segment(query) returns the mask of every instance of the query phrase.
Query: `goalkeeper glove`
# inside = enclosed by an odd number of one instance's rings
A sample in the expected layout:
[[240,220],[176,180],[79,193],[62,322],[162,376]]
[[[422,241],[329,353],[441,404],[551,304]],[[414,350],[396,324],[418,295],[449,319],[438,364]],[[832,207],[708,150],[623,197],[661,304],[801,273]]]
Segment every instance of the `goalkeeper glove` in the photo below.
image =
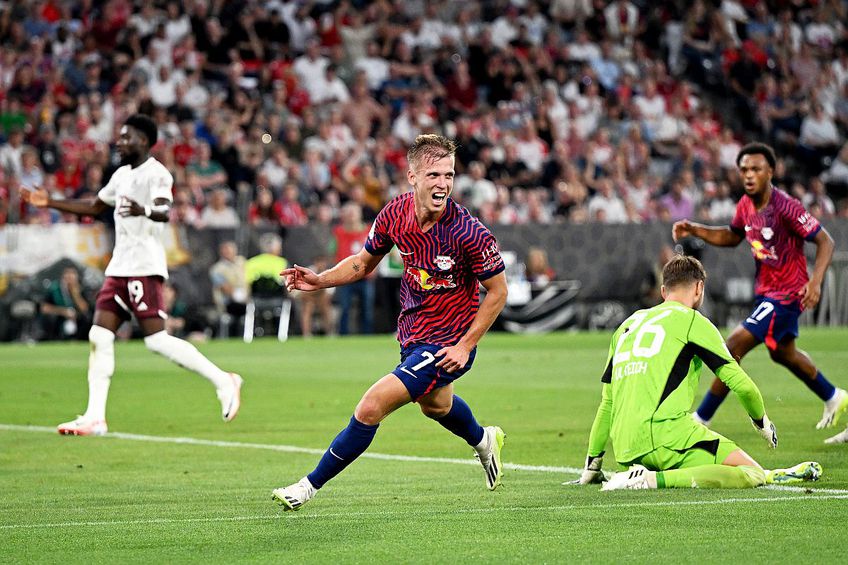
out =
[[754,427],[767,442],[771,448],[776,448],[778,443],[777,433],[774,425],[765,414],[764,414],[761,420],[756,420],[752,418],[752,423]]
[[596,456],[587,456],[585,467],[579,479],[576,479],[567,483],[568,484],[578,485],[599,484],[606,480],[603,471],[601,470],[603,458],[603,452]]

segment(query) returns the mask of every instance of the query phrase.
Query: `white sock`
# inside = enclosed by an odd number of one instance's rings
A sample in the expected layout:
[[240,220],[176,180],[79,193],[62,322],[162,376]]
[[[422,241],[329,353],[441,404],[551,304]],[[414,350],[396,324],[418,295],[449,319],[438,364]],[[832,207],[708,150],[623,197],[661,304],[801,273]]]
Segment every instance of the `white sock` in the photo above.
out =
[[114,356],[114,346],[115,334],[104,327],[93,325],[89,331],[90,353],[88,371],[89,395],[88,406],[84,416],[93,420],[105,420],[106,406],[109,388],[115,365]]
[[485,427],[483,429],[484,433],[481,442],[475,446],[474,445],[474,450],[481,456],[487,453],[490,447],[490,440],[489,435]]
[[835,388],[834,392],[830,398],[825,402],[829,409],[841,402],[842,398],[841,393],[843,389]]
[[213,383],[217,390],[231,385],[232,381],[227,372],[223,371],[199,352],[195,346],[188,342],[170,335],[164,330],[144,338],[145,344],[150,350],[163,356],[175,363],[199,374]]

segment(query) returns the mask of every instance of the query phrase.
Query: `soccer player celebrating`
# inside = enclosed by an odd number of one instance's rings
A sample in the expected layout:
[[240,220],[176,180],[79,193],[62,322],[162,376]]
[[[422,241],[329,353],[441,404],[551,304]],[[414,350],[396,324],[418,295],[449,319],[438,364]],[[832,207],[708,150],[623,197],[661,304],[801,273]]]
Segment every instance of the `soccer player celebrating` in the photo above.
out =
[[114,367],[114,350],[115,332],[122,323],[135,315],[143,332],[145,345],[151,350],[186,368],[198,373],[213,383],[222,407],[222,415],[225,422],[232,421],[240,407],[241,376],[220,370],[191,344],[165,332],[165,311],[162,288],[168,275],[162,235],[169,216],[173,178],[164,166],[148,153],[157,140],[157,126],[148,116],[137,114],[129,117],[121,128],[116,145],[122,164],[95,197],[75,200],[53,200],[45,190],[35,190],[23,195],[34,206],[51,208],[79,215],[97,215],[109,207],[115,207],[115,245],[112,257],[105,271],[106,279],[97,296],[93,325],[89,333],[91,349],[88,372],[89,396],[87,411],[76,419],[59,425],[58,432],[65,435],[102,435],[107,432],[106,413],[107,396]]
[[[297,510],[321,488],[366,450],[374,437],[380,422],[396,409],[416,401],[424,415],[430,417],[472,446],[484,469],[487,487],[493,491],[502,481],[501,451],[505,435],[499,426],[480,427],[467,403],[453,393],[453,382],[469,370],[475,358],[476,346],[506,304],[507,288],[503,262],[492,234],[469,212],[449,199],[454,182],[455,142],[436,134],[419,135],[409,150],[407,179],[413,190],[391,200],[378,215],[360,251],[320,274],[298,265],[283,271],[289,290],[311,291],[352,283],[366,277],[396,244],[405,264],[400,294],[401,310],[398,322],[398,339],[401,345],[401,364],[370,387],[361,398],[347,427],[336,436],[314,470],[297,483],[273,490],[273,498],[288,510]],[[479,283],[488,291],[484,300],[479,301]]]
[[[708,226],[685,220],[673,224],[673,237],[675,241],[688,236],[698,237],[715,246],[735,246],[745,240],[749,243],[757,265],[756,286],[757,301],[753,311],[727,339],[727,346],[735,359],[740,360],[761,342],[765,342],[772,360],[787,368],[820,398],[824,401],[823,415],[816,429],[833,426],[848,407],[848,393],[829,382],[806,353],[796,347],[795,341],[798,335],[798,318],[804,309],[816,307],[820,299],[822,282],[832,257],[834,246],[833,239],[814,217],[805,210],[800,202],[773,186],[771,182],[776,160],[773,149],[766,144],[752,143],[743,147],[737,155],[737,164],[744,186],[745,194],[737,204],[735,216],[729,226]],[[719,379],[715,380],[693,416],[707,426],[728,392],[728,387]],[[808,276],[803,246],[805,240],[816,244],[816,255],[812,277]]]
[[604,480],[601,465],[607,441],[611,437],[617,461],[630,470],[613,475],[601,490],[657,488],[747,488],[769,483],[785,483],[819,479],[822,467],[816,462],[806,462],[789,469],[766,471],[732,441],[694,421],[689,415],[703,363],[724,383],[735,392],[755,427],[773,449],[777,444],[776,430],[766,414],[760,391],[728,351],[717,328],[697,311],[703,301],[707,273],[696,258],[677,255],[663,267],[661,292],[664,302],[654,308],[637,311],[621,324],[612,337],[606,368],[602,377],[602,399],[591,430],[585,469],[576,484],[598,483]]

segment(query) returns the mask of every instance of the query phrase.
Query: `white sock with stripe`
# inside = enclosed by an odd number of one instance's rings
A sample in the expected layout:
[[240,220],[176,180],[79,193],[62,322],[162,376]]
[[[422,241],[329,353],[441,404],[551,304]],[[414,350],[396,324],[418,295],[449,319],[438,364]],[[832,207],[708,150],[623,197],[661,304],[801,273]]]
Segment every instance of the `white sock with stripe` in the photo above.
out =
[[228,386],[232,386],[232,380],[227,372],[223,371],[197,350],[195,346],[186,341],[170,335],[164,330],[144,338],[145,345],[152,351],[161,355],[181,366],[197,373],[204,377],[214,384],[217,390]]
[[105,420],[106,406],[109,388],[115,365],[114,356],[114,346],[115,334],[104,327],[93,325],[89,332],[90,351],[88,371],[89,395],[88,406],[84,416],[93,420]]

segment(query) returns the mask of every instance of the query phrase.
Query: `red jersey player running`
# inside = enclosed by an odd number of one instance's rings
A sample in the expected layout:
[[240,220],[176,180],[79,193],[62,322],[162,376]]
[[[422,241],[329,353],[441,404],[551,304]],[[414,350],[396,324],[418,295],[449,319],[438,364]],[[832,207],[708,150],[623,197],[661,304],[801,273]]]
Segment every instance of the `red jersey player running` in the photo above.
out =
[[[673,224],[674,240],[689,236],[698,237],[715,246],[735,246],[745,240],[749,243],[756,262],[756,306],[744,322],[732,332],[726,343],[733,356],[739,360],[760,343],[765,342],[772,360],[787,368],[824,401],[824,413],[816,429],[833,426],[848,407],[848,393],[833,386],[816,367],[810,357],[796,347],[795,341],[798,335],[798,318],[804,309],[816,307],[820,298],[822,281],[832,258],[834,243],[830,235],[798,201],[772,185],[771,181],[776,162],[774,150],[766,144],[752,143],[742,148],[737,157],[737,165],[744,184],[745,193],[738,203],[730,226],[711,227],[684,220]],[[728,392],[727,386],[716,378],[693,417],[707,425]],[[812,277],[808,276],[803,247],[805,240],[814,242],[817,249]]]
[[[370,387],[361,398],[347,427],[338,434],[314,470],[297,483],[273,490],[273,498],[288,510],[296,510],[368,448],[380,422],[396,409],[416,401],[424,415],[430,417],[473,447],[484,469],[487,487],[493,491],[501,482],[501,454],[505,434],[498,426],[480,427],[465,401],[453,394],[453,381],[469,370],[475,358],[476,346],[506,304],[507,288],[503,262],[492,234],[469,212],[449,199],[454,181],[455,142],[436,134],[419,135],[408,152],[408,182],[414,189],[390,201],[378,215],[362,249],[321,274],[297,265],[283,272],[289,289],[311,291],[355,282],[367,276],[395,245],[405,262],[400,294],[402,306],[398,322],[398,339],[401,344],[401,364]],[[479,302],[479,283],[487,289],[485,300]]]
[[71,200],[53,200],[44,189],[23,194],[34,206],[51,208],[79,215],[98,215],[109,207],[115,207],[115,245],[112,257],[105,271],[106,279],[97,297],[93,325],[89,333],[91,349],[88,372],[89,398],[86,413],[76,419],[59,425],[58,432],[64,435],[104,435],[107,431],[105,412],[109,387],[114,368],[114,348],[115,332],[122,323],[135,314],[143,333],[145,345],[151,350],[186,368],[198,373],[214,384],[221,404],[224,422],[232,421],[240,407],[241,376],[220,370],[191,344],[165,332],[165,311],[162,288],[168,274],[162,237],[172,198],[173,177],[161,163],[148,154],[157,139],[157,127],[148,116],[137,114],[128,118],[122,127],[116,145],[122,166],[117,169],[105,187],[94,198]]

